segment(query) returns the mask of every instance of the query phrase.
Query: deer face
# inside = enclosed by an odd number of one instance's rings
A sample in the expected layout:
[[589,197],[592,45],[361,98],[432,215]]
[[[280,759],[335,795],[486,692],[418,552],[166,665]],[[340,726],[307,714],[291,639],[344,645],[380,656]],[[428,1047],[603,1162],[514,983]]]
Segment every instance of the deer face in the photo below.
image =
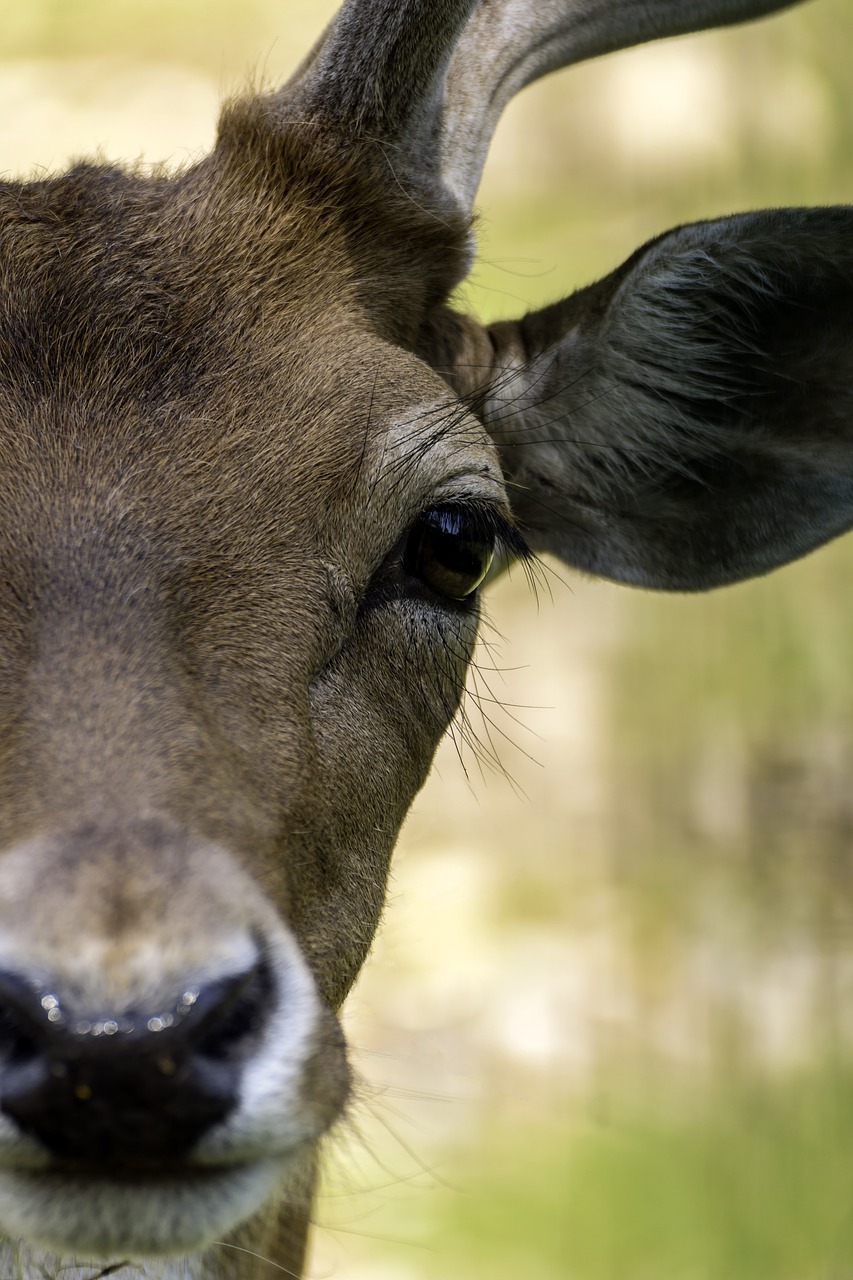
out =
[[[372,943],[395,836],[459,700],[477,626],[478,589],[491,564],[542,549],[612,578],[664,588],[697,589],[761,572],[815,545],[850,524],[853,494],[846,457],[853,260],[850,211],[777,211],[679,229],[643,248],[608,279],[543,312],[487,330],[446,306],[469,261],[469,213],[489,126],[509,92],[559,62],[660,33],[660,19],[609,5],[579,38],[569,3],[518,14],[515,4],[351,4],[283,93],[226,112],[214,155],[172,182],[82,166],[61,179],[0,191],[0,1226],[44,1269],[44,1248],[70,1259],[124,1260],[196,1253],[196,1270],[212,1269],[206,1248],[253,1219],[249,1241],[286,1228],[288,1268],[299,1269],[318,1142],[346,1105],[349,1070],[335,1014]],[[671,31],[773,7],[708,1],[667,19]]]
[[[0,1216],[8,1230],[87,1257],[195,1249],[248,1215],[300,1163],[345,1104],[349,1075],[334,1014],[363,962],[380,914],[389,858],[402,819],[459,700],[477,624],[477,586],[499,544],[517,545],[496,451],[483,426],[424,363],[380,333],[359,296],[364,276],[389,267],[368,238],[352,237],[347,206],[322,221],[304,198],[301,157],[291,156],[297,193],[245,215],[245,176],[221,159],[176,190],[112,178],[109,210],[80,216],[80,205],[97,206],[100,172],[85,169],[30,198],[16,189],[8,197],[3,436],[3,770],[0,776],[0,996],[6,1021],[0,1141],[15,1152],[0,1179]],[[114,1172],[146,1183],[146,1212],[126,1215]],[[125,240],[128,219],[137,244],[174,236],[174,248],[149,259]],[[65,284],[62,263],[70,253],[79,266]]]

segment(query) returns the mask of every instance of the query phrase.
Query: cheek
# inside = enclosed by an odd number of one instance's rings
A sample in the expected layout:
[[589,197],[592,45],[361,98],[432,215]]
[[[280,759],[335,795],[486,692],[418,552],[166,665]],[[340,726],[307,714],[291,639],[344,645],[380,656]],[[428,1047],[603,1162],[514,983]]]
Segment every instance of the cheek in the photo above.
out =
[[350,798],[340,814],[346,826],[360,809],[368,805],[399,826],[415,793],[424,782],[436,748],[459,705],[476,634],[476,613],[433,609],[417,601],[373,610],[360,624],[356,635],[313,689],[311,711],[318,751],[340,796]]
[[[333,952],[314,949],[309,959],[322,988],[328,989],[328,974],[334,974],[335,1004],[342,998],[366,955],[382,909],[390,857],[406,812],[426,777],[438,743],[459,704],[477,621],[469,615],[440,615],[440,627],[431,615],[428,629],[414,609],[377,611],[359,627],[358,643],[347,646],[312,689],[311,708],[318,767],[318,797],[322,796],[324,843],[311,904],[304,902],[305,936],[333,938]],[[320,931],[316,922],[322,916],[327,927]]]

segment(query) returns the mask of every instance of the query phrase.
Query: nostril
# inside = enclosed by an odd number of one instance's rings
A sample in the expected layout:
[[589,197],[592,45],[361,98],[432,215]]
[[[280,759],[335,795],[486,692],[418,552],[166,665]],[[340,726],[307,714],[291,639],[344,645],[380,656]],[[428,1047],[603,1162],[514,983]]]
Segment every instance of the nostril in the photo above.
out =
[[268,960],[264,956],[251,971],[229,982],[226,988],[217,992],[218,998],[212,1008],[199,1010],[201,1016],[192,1032],[194,1055],[219,1061],[234,1061],[243,1057],[250,1051],[265,1023],[273,997],[274,983]]
[[56,1019],[51,1016],[55,1005],[55,997],[42,995],[34,985],[30,985],[16,975],[0,972],[0,1065],[17,1065],[28,1061],[37,1056],[46,1029],[50,1031],[51,1025]]
[[17,1065],[30,1060],[38,1054],[37,1040],[25,1027],[21,1025],[7,1009],[0,1008],[0,1062],[10,1065]]

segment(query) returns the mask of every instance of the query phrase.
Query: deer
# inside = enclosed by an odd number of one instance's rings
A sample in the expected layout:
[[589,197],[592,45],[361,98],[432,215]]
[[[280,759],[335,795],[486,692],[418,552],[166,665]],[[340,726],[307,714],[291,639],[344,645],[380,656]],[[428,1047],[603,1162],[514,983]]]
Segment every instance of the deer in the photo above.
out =
[[320,1144],[347,1108],[352,1076],[337,1014],[372,945],[397,833],[461,699],[485,583],[507,565],[548,551],[581,572],[660,591],[702,591],[770,571],[839,535],[852,525],[853,210],[843,207],[752,212],[675,228],[646,243],[607,277],[544,309],[488,327],[455,309],[452,294],[473,263],[473,206],[492,131],[507,101],[532,80],[567,64],[659,37],[752,19],[786,7],[785,0],[349,0],[284,87],[227,104],[212,153],[172,177],[81,162],[62,175],[0,188],[0,1219],[4,1273],[32,1276],[132,1266],[153,1279],[251,1277],[269,1269],[302,1275]]

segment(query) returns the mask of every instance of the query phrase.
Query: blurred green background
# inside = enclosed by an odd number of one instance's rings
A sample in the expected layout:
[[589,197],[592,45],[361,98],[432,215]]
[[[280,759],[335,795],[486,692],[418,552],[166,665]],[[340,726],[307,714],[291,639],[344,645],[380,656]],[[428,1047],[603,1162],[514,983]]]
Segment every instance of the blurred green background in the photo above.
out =
[[[482,744],[479,756],[452,734],[403,834],[384,931],[346,1013],[360,1084],[353,1112],[330,1142],[311,1276],[361,1280],[840,1280],[853,1279],[853,684],[847,659],[853,633],[853,541],[846,539],[765,580],[695,598],[664,598],[582,580],[558,565],[545,565],[535,597],[520,575],[493,589],[467,710]],[[853,9],[848,0],[821,0],[754,26],[651,46],[566,71],[520,96],[501,125],[480,197],[480,261],[463,299],[484,318],[516,314],[608,271],[644,239],[675,223],[763,205],[853,202]],[[15,173],[54,170],[84,153],[184,164],[211,144],[218,100],[248,83],[279,81],[307,49],[332,7],[326,0],[2,0],[0,169]]]

